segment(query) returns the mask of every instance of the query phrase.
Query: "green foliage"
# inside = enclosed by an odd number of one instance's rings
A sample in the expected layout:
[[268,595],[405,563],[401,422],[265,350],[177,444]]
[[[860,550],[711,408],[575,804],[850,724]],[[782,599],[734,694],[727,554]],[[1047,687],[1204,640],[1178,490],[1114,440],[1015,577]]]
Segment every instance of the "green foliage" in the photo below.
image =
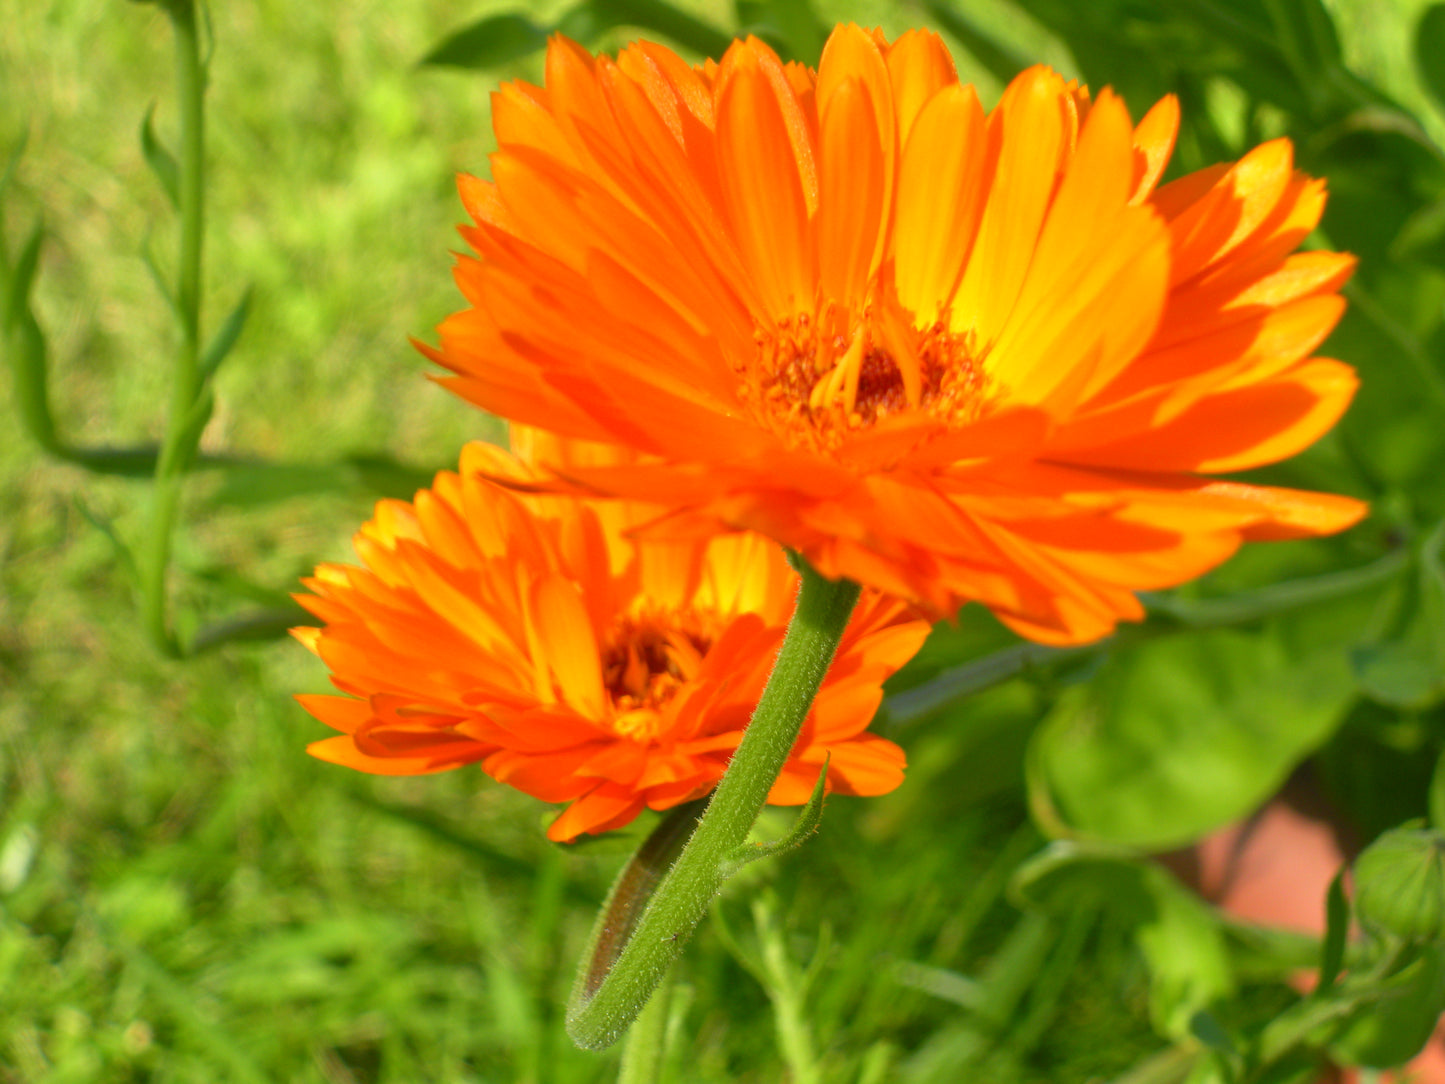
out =
[[[283,594],[319,560],[338,560],[375,495],[409,496],[467,440],[499,429],[428,385],[408,345],[456,303],[444,271],[457,170],[486,171],[488,91],[504,78],[541,79],[539,48],[553,30],[609,49],[638,33],[711,55],[744,29],[807,61],[838,17],[904,29],[903,16],[939,28],[985,97],[1040,56],[1124,95],[1136,117],[1165,92],[1184,105],[1175,175],[1288,135],[1300,168],[1330,179],[1331,205],[1317,240],[1360,256],[1347,318],[1324,350],[1358,367],[1362,391],[1339,431],[1262,481],[1352,492],[1373,502],[1372,521],[1342,539],[1251,548],[1197,586],[1148,599],[1151,620],[1103,645],[1069,652],[1019,644],[981,612],[941,628],[889,697],[880,727],[909,750],[908,783],[881,800],[831,800],[807,847],[739,872],[680,965],[678,986],[650,1024],[664,1035],[662,1064],[629,1070],[663,1082],[776,1080],[992,1082],[1307,1081],[1324,1061],[1393,1066],[1420,1049],[1445,999],[1433,895],[1445,807],[1445,486],[1445,6],[1341,0],[1135,0],[877,4],[591,0],[532,7],[498,0],[464,12],[439,3],[308,8],[265,2],[217,7],[208,101],[206,330],[197,365],[213,393],[195,398],[177,431],[201,442],[176,556],[179,627],[199,658],[160,661],[138,641],[126,560],[155,465],[175,323],[156,303],[143,260],[174,305],[178,124],[166,72],[164,12],[127,5],[9,5],[0,46],[0,88],[11,155],[0,186],[0,292],[7,371],[0,407],[23,431],[0,455],[0,1078],[22,1080],[606,1081],[619,1059],[574,1050],[560,1011],[593,909],[641,833],[572,849],[546,845],[536,805],[465,772],[412,780],[361,779],[301,754],[318,732],[288,697],[324,685],[324,671],[289,643],[236,644],[301,621]],[[1296,771],[1310,773],[1371,848],[1323,901],[1324,937],[1274,934],[1220,915],[1146,855],[1247,815]],[[1327,980],[1303,997],[1285,979],[1317,965]],[[786,837],[789,814],[767,815],[760,837]],[[1430,813],[1434,831],[1399,826]],[[1355,916],[1372,936],[1346,937]]]

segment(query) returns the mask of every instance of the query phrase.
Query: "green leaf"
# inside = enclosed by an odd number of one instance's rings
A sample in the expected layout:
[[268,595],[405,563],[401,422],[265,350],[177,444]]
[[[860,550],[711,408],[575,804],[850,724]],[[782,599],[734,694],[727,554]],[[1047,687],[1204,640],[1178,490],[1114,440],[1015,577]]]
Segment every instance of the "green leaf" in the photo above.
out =
[[1016,53],[1008,46],[999,42],[969,19],[959,8],[944,0],[924,0],[924,8],[935,22],[963,45],[970,55],[1001,82],[1005,84],[1026,67],[1030,61]]
[[1401,1065],[1419,1053],[1434,1032],[1445,1005],[1445,947],[1431,948],[1389,981],[1391,988],[1384,996],[1363,1006],[1355,1012],[1329,1047],[1332,1057],[1343,1063],[1383,1069]]
[[1445,698],[1445,567],[1442,563],[1442,550],[1445,546],[1445,521],[1441,521],[1419,548],[1416,575],[1404,577],[1393,601],[1394,614],[1388,634],[1351,652],[1351,661],[1361,690],[1384,705],[1410,710],[1425,709]]
[[593,18],[596,32],[627,26],[658,33],[703,56],[715,58],[721,57],[733,40],[730,35],[661,0],[588,0],[584,5]]
[[825,760],[811,795],[793,825],[785,835],[777,840],[764,843],[744,843],[727,856],[723,863],[722,879],[729,879],[745,866],[760,859],[777,855],[798,847],[817,831],[821,821],[829,756],[825,754]]
[[1429,818],[1431,825],[1438,831],[1445,831],[1445,752],[1442,752],[1433,772],[1429,786],[1428,796]]
[[152,104],[147,110],[140,129],[140,137],[143,154],[152,171],[156,176],[174,208],[180,209],[180,175],[178,165],[174,157],[159,139],[154,130],[153,119],[156,106]]
[[735,0],[734,8],[740,34],[753,33],[767,41],[777,49],[784,60],[794,60],[813,66],[817,65],[828,31],[807,0]]
[[421,61],[422,65],[458,67],[468,69],[487,69],[513,63],[543,48],[546,43],[548,31],[523,15],[513,12],[486,17],[455,32],[436,45]]
[[228,316],[215,336],[205,350],[200,363],[201,380],[209,380],[222,362],[234,347],[244,329],[249,313],[254,291],[253,286],[248,286],[240,300]]
[[39,258],[44,235],[43,222],[37,221],[8,276],[0,317],[0,326],[7,331],[14,329],[29,312],[29,297],[38,268]]
[[1445,109],[1445,3],[1435,3],[1424,11],[1416,27],[1414,46],[1414,59],[1421,81],[1440,106]]
[[1350,904],[1344,890],[1345,868],[1342,867],[1330,883],[1326,896],[1326,930],[1322,943],[1318,985],[1313,993],[1314,997],[1323,997],[1331,990],[1344,962],[1350,922]]
[[1043,827],[1050,833],[1155,849],[1179,846],[1253,810],[1278,788],[1300,760],[1333,733],[1354,692],[1343,650],[1339,645],[1285,645],[1284,627],[1255,634],[1224,630],[1150,642],[1111,658],[1089,684],[1068,689],[1032,739],[1027,768],[1031,803]]
[[1151,973],[1150,1008],[1156,1026],[1170,1036],[1182,1039],[1192,1034],[1198,1015],[1213,1001],[1233,994],[1234,982],[1222,930],[1211,909],[1162,868],[1118,847],[1059,841],[1019,868],[1010,891],[1022,904],[1063,916],[1085,908],[1098,908],[1130,929]]
[[1405,222],[1391,244],[1389,250],[1392,257],[1398,260],[1418,260],[1445,268],[1445,198],[1423,207],[1410,216]]

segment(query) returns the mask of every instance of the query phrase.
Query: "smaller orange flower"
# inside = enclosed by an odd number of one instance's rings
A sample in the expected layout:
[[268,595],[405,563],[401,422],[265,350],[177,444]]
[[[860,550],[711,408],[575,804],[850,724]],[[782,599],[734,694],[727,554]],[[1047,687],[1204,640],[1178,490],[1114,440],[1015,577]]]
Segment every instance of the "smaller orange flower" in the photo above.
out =
[[[421,774],[478,762],[490,776],[545,801],[572,803],[549,827],[548,837],[561,842],[623,826],[646,806],[660,811],[709,793],[721,777],[767,681],[791,611],[798,579],[775,544],[756,534],[735,534],[709,541],[634,542],[624,532],[658,514],[656,507],[527,494],[489,479],[525,485],[541,476],[523,459],[479,442],[463,450],[460,473],[444,472],[412,502],[382,501],[354,540],[364,567],[322,564],[297,598],[325,627],[293,630],[331,669],[333,682],[345,695],[304,695],[297,698],[312,715],[342,733],[308,747],[320,759],[379,774]],[[805,802],[828,755],[827,787],[838,794],[873,795],[889,792],[902,781],[904,754],[894,743],[865,732],[882,698],[881,683],[916,653],[929,628],[900,601],[865,591],[769,803],[787,805]],[[625,452],[519,431],[513,448],[582,466],[615,463]]]

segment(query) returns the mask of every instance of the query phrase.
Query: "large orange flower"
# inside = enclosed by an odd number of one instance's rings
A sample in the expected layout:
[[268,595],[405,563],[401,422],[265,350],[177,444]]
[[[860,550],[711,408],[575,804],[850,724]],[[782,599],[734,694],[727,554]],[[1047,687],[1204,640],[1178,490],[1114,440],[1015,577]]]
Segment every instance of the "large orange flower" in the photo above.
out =
[[[365,568],[323,564],[297,599],[326,625],[295,632],[326,663],[344,696],[301,695],[305,709],[343,734],[309,747],[321,759],[380,774],[419,774],[476,762],[491,776],[546,801],[572,803],[548,830],[555,841],[621,826],[647,807],[662,810],[708,793],[719,780],[761,693],[788,621],[798,580],[777,545],[757,534],[736,534],[703,542],[633,542],[624,531],[658,509],[520,494],[488,481],[484,475],[526,485],[538,477],[524,463],[487,444],[464,449],[460,474],[444,472],[411,503],[384,500],[354,541]],[[881,683],[917,651],[929,629],[898,600],[865,592],[839,646],[837,656],[769,802],[798,805],[810,795],[826,755],[830,790],[872,796],[894,789],[902,779],[904,755],[895,744],[865,731],[881,699]],[[532,435],[551,460],[580,466],[618,461],[618,453]]]
[[1293,251],[1316,225],[1324,205],[1324,184],[1294,172],[1289,141],[1273,140],[1240,159],[1156,188],[1177,134],[1177,102],[1165,97],[1134,127],[1122,102],[1106,89],[1097,98],[1043,67],[1021,73],[987,114],[935,35],[912,31],[893,43],[850,25],[833,32],[816,71],[781,62],[757,39],[734,43],[720,63],[691,68],[664,47],[640,42],[610,60],[556,37],[547,51],[545,88],[511,83],[494,96],[493,182],[462,177],[461,196],[476,224],[461,231],[477,254],[460,259],[456,277],[471,307],[444,322],[433,358],[457,374],[444,382],[483,409],[581,438],[626,444],[649,458],[623,467],[559,469],[560,484],[668,504],[670,516],[650,529],[679,537],[733,527],[759,530],[802,552],[827,577],[850,577],[915,600],[937,616],[979,599],[1022,634],[1053,643],[1089,640],[1142,613],[1132,591],[1177,585],[1226,559],[1243,540],[1337,532],[1364,512],[1356,500],[1203,478],[1272,462],[1303,449],[1335,423],[1357,384],[1349,366],[1311,355],[1339,318],[1350,255]]

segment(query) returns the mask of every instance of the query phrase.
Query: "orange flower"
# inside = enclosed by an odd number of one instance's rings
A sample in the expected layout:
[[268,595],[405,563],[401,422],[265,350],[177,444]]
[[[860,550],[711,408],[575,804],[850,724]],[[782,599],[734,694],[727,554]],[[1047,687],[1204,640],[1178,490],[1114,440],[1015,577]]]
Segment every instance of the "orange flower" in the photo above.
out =
[[[444,472],[412,502],[382,501],[354,541],[365,568],[323,564],[297,599],[326,625],[294,633],[326,663],[344,696],[308,695],[297,698],[314,716],[343,734],[309,746],[318,758],[379,774],[420,774],[479,762],[488,775],[546,801],[572,803],[550,827],[548,837],[564,841],[624,825],[646,807],[662,810],[710,792],[720,778],[765,684],[792,609],[797,580],[778,546],[754,533],[703,541],[634,543],[622,532],[658,509],[518,494],[483,478],[483,474],[523,484],[538,478],[524,463],[489,445],[471,444],[462,453],[460,475]],[[895,744],[865,731],[881,699],[881,683],[915,653],[929,629],[897,600],[865,591],[799,739],[768,801],[796,805],[808,800],[827,753],[829,789],[844,794],[873,795],[893,790],[902,780],[904,755]],[[616,452],[530,435],[552,460],[582,466],[618,461]]]
[[721,61],[692,68],[662,46],[639,42],[612,60],[555,37],[547,51],[545,88],[511,83],[494,96],[493,182],[463,176],[459,187],[475,225],[462,230],[477,256],[461,258],[455,275],[471,307],[443,322],[434,359],[454,372],[447,385],[485,410],[578,438],[623,443],[647,457],[627,465],[559,470],[557,485],[664,503],[671,511],[649,531],[681,537],[725,529],[757,529],[802,552],[824,576],[850,578],[915,600],[937,616],[979,599],[1019,632],[1046,642],[1088,641],[1143,613],[1132,591],[1173,586],[1222,562],[1244,540],[1337,532],[1364,514],[1353,499],[1210,480],[1205,475],[1269,464],[1303,449],[1335,423],[1357,386],[1349,366],[1311,355],[1339,318],[1352,257],[1328,252],[1291,253],[1314,227],[1324,207],[1324,184],[1294,172],[1289,141],[1270,141],[1239,160],[1157,187],[1178,130],[1178,103],[1165,97],[1135,127],[1118,96],[1090,93],[1041,66],[1021,73],[987,114],[935,35],[913,31],[891,44],[852,25],[833,32],[816,72],[778,58],[756,38],[735,43]]

